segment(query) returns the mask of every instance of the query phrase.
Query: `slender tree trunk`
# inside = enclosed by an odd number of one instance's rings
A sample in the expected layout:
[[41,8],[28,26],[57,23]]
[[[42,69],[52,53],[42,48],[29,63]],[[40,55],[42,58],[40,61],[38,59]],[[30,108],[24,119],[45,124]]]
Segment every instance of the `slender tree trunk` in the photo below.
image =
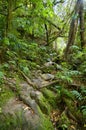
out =
[[46,40],[48,46],[49,44],[49,38],[48,31],[47,24],[45,24],[46,36]]
[[68,42],[65,53],[65,55],[66,59],[68,54],[69,54],[70,50],[70,48],[74,43],[77,30],[78,21],[77,17],[76,19],[74,18],[72,18],[72,21],[71,21],[69,35]]
[[80,32],[81,44],[82,49],[84,47],[86,43],[85,38],[85,33],[84,35],[85,31],[85,29],[84,25],[85,27],[84,22],[84,17],[83,4],[83,0],[81,0],[81,4],[79,14],[80,26]]
[[12,30],[12,24],[13,14],[12,13],[14,5],[14,0],[8,0],[8,7],[6,21],[6,29],[5,34],[7,38],[8,33]]

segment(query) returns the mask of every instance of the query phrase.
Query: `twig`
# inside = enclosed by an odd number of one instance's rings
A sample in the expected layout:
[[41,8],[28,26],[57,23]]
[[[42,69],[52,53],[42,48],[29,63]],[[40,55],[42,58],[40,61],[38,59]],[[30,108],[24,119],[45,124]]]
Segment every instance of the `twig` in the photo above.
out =
[[20,70],[19,71],[25,79],[29,85],[34,86],[34,85],[30,79]]
[[54,80],[56,81],[53,81],[39,87],[41,88],[38,89],[44,89],[42,88],[48,87],[57,83],[59,83],[59,80]]

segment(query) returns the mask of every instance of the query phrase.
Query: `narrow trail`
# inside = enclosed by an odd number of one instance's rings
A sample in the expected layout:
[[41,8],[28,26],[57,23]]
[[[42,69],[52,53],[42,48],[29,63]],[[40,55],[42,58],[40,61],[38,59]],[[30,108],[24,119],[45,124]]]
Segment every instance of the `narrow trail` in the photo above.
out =
[[[35,127],[37,126],[37,130],[43,129],[44,130],[60,130],[59,124],[62,125],[62,121],[64,116],[64,123],[69,125],[68,129],[71,130],[80,130],[82,129],[78,129],[79,122],[78,121],[78,117],[75,117],[75,116],[72,112],[69,107],[70,107],[66,98],[65,99],[65,95],[63,95],[62,100],[64,101],[59,101],[61,100],[57,97],[59,96],[57,92],[53,87],[53,89],[50,87],[56,85],[54,84],[59,84],[60,80],[56,78],[54,74],[47,73],[43,73],[39,70],[37,71],[42,73],[36,73],[36,72],[32,75],[34,75],[31,79],[22,72],[19,73],[21,74],[22,78],[23,79],[18,82],[17,83],[16,78],[8,78],[6,77],[4,78],[6,87],[8,87],[8,89],[14,93],[14,96],[8,100],[8,101],[3,107],[2,111],[4,114],[5,115],[11,115],[14,117],[17,115],[20,119],[22,115],[23,120],[24,118],[23,125],[24,125],[23,130],[34,130],[36,129]],[[71,88],[75,88],[76,90],[80,87],[81,83],[79,82],[74,82],[71,84],[69,84],[70,89]],[[44,120],[49,124],[50,128],[44,126]],[[29,123],[31,124],[29,129],[28,129],[29,125]],[[76,106],[75,102],[74,104],[73,102],[74,107]],[[27,125],[25,126],[25,121]],[[57,127],[58,125],[59,129],[57,129]],[[21,113],[20,114],[20,115],[17,114]],[[65,121],[66,119],[66,123]],[[27,126],[27,129],[26,127]]]

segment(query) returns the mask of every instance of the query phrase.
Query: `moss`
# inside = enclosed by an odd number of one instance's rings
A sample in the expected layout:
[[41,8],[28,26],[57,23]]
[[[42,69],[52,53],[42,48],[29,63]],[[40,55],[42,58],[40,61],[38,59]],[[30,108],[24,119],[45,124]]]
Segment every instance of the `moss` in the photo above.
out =
[[55,93],[50,90],[49,90],[46,88],[45,87],[42,91],[43,95],[42,93],[37,100],[38,106],[39,104],[41,111],[42,109],[42,112],[46,114],[50,114],[50,113],[53,108],[57,108],[57,104],[56,97],[57,97]]
[[47,101],[47,103],[48,101],[50,105],[54,108],[58,107],[56,106],[57,104],[56,97],[57,95],[52,91],[46,88],[42,90],[43,94]]
[[8,86],[3,85],[1,86],[0,97],[0,107],[2,107],[10,98],[14,96],[14,93],[8,88],[6,87]]
[[51,110],[51,107],[49,103],[45,97],[41,94],[37,100],[37,102],[40,108],[44,114],[49,114]]
[[25,114],[21,111],[18,112],[14,114],[16,115],[7,114],[5,115],[6,114],[2,115],[4,114],[0,115],[0,130],[16,130],[14,129],[19,130],[30,130],[28,129],[33,130],[35,130],[30,123],[27,122],[23,114]]
[[50,120],[49,116],[45,116],[45,113],[44,115],[38,106],[38,108],[40,119],[40,129],[36,129],[39,130],[54,130],[54,128],[52,122]]
[[44,67],[42,71],[45,73],[50,73],[54,70],[55,70],[57,69],[53,66],[48,66],[50,67]]
[[40,130],[54,130],[53,126],[51,122],[48,117],[43,116],[41,120],[42,124],[42,129]]
[[69,128],[70,124],[70,122],[68,118],[65,113],[64,111],[61,115],[60,119],[58,123],[58,125],[59,123],[58,128],[62,128],[64,130]]

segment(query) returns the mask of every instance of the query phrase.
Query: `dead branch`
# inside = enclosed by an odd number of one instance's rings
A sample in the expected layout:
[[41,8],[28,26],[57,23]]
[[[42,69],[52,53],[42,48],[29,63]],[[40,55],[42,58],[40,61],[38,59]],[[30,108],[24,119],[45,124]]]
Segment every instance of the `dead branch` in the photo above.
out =
[[48,87],[57,83],[59,83],[59,80],[57,80],[50,82],[45,84],[45,85],[40,86],[39,90],[40,89],[44,89],[42,88]]
[[20,70],[19,71],[25,79],[29,85],[34,86],[34,85],[30,79]]

